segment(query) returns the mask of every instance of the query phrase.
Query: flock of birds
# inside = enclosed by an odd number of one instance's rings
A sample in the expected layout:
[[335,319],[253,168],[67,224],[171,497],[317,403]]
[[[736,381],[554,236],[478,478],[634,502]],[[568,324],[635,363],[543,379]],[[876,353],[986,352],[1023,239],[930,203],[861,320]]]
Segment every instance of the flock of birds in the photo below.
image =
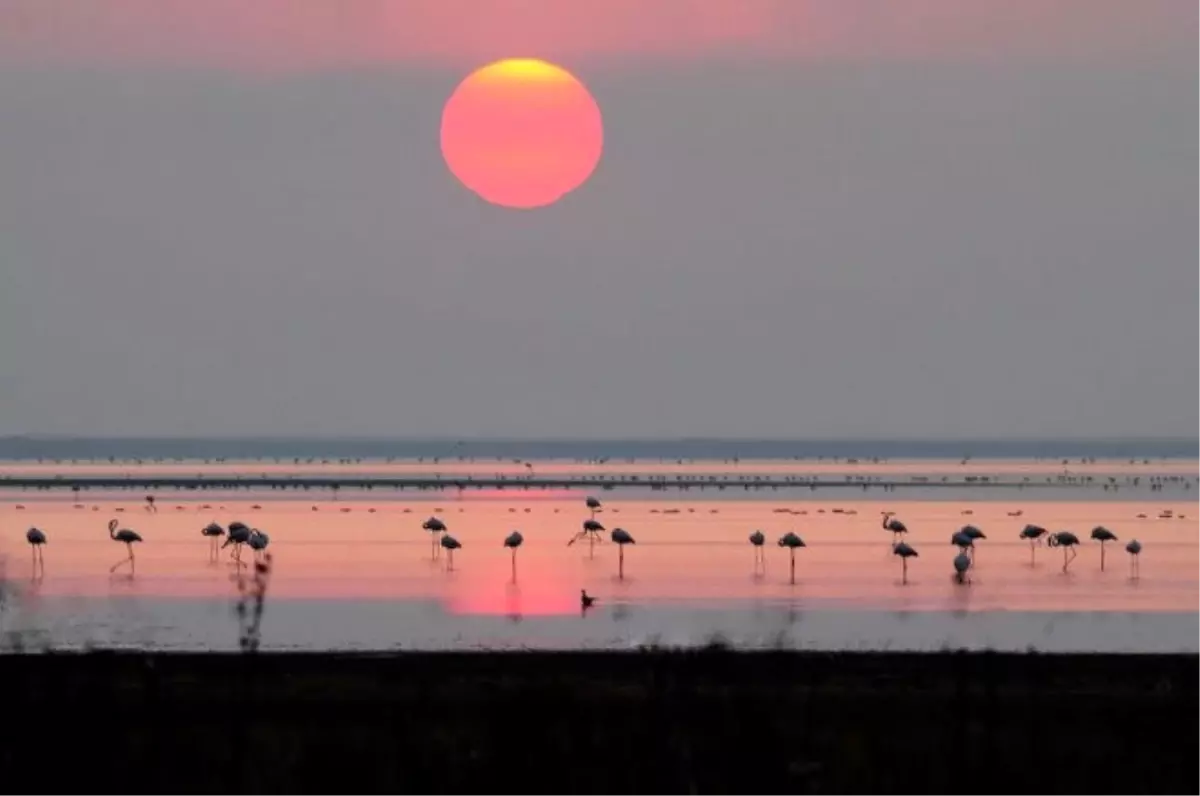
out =
[[[248,566],[241,556],[244,548],[252,550],[256,562],[261,561],[270,542],[268,534],[235,520],[226,529],[214,521],[201,529],[201,535],[209,540],[209,560],[216,563],[223,548],[232,547],[231,563],[237,567]],[[1030,566],[1036,565],[1036,550],[1045,543],[1047,547],[1063,549],[1062,573],[1067,573],[1082,540],[1074,533],[1066,530],[1051,532],[1040,526],[1028,524],[1019,532],[1019,538],[1030,543]],[[988,537],[975,525],[966,525],[951,535],[950,542],[959,551],[952,561],[955,581],[961,584],[970,583],[970,572],[975,565],[976,543]],[[901,560],[902,584],[907,584],[908,560],[919,556],[916,549],[904,540],[909,528],[889,510],[882,513],[881,527],[891,535],[891,551]],[[435,516],[425,520],[421,527],[431,534],[431,558],[438,559],[442,550],[446,551],[446,569],[453,570],[453,553],[463,545],[449,533],[445,521]],[[585,503],[591,514],[566,544],[587,541],[592,556],[596,545],[605,541],[602,535],[606,529],[595,517],[602,504],[596,497],[587,497]],[[110,568],[110,574],[127,565],[131,578],[135,573],[134,544],[144,542],[136,531],[120,527],[117,519],[108,522],[109,538],[125,545],[126,555]],[[32,549],[34,578],[45,575],[44,549],[49,537],[37,527],[27,530],[26,539]],[[754,550],[754,569],[756,577],[765,574],[767,536],[760,530],[756,530],[747,537]],[[789,531],[778,538],[777,545],[789,551],[791,583],[795,584],[796,550],[808,547],[798,534]],[[612,528],[608,539],[618,547],[618,578],[624,579],[624,547],[637,542],[629,532],[621,528]],[[1100,571],[1106,570],[1106,544],[1119,541],[1117,535],[1101,525],[1091,531],[1091,539],[1100,543]],[[524,542],[523,534],[514,530],[503,539],[503,546],[511,551],[513,583],[517,578],[517,552]],[[1139,578],[1142,544],[1135,538],[1126,544],[1131,579]],[[581,605],[586,610],[594,605],[597,599],[581,589]]]
[[[1045,541],[1047,546],[1053,548],[1062,547],[1064,555],[1062,573],[1067,573],[1071,562],[1077,557],[1076,547],[1081,544],[1080,538],[1071,531],[1048,532],[1044,527],[1028,524],[1019,532],[1019,538],[1030,543],[1030,566],[1036,565],[1036,550]],[[978,527],[968,524],[952,534],[949,542],[960,550],[953,560],[954,576],[959,584],[969,583],[969,573],[975,563],[975,542],[988,538]],[[915,548],[901,540],[908,530],[904,523],[894,518],[893,512],[883,512],[882,527],[893,534],[892,545],[893,553],[902,560],[902,582],[907,583],[907,559],[919,556]],[[1100,543],[1100,570],[1105,571],[1106,543],[1119,541],[1115,533],[1102,526],[1096,526],[1091,533],[1091,539]],[[1136,538],[1126,544],[1126,551],[1130,557],[1130,578],[1140,578],[1140,554],[1143,546]],[[762,545],[761,532],[751,537],[752,544]],[[787,546],[785,537],[778,542],[782,546]]]

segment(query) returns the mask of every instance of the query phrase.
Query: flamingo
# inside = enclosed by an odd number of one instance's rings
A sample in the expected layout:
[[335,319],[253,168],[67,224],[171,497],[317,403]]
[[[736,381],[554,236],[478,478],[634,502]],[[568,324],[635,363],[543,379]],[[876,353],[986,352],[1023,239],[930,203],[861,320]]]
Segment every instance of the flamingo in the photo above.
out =
[[516,561],[517,549],[523,544],[523,536],[519,531],[515,530],[505,538],[503,545],[511,550],[512,564],[512,581],[515,583],[517,579],[517,566]]
[[750,534],[748,538],[754,549],[754,564],[756,573],[761,567],[765,572],[765,553],[764,546],[766,539],[764,534],[761,530],[757,530]]
[[972,542],[971,549],[971,556],[974,563],[975,551],[974,542],[979,540],[986,539],[986,535],[977,527],[973,525],[966,525],[961,528],[960,532],[969,538]]
[[589,555],[594,557],[594,545],[602,540],[599,533],[605,530],[604,525],[593,519],[583,520],[582,526],[582,530],[574,536],[568,542],[568,546],[573,545],[576,541],[585,538],[589,541]]
[[43,531],[35,527],[32,527],[27,530],[26,536],[27,542],[30,544],[33,558],[33,573],[35,578],[39,571],[39,564],[41,573],[44,574],[44,547],[47,542],[47,536]]
[[590,510],[592,519],[594,519],[596,511],[601,508],[601,501],[597,498],[592,496],[586,497],[586,507]]
[[108,523],[108,529],[111,539],[126,544],[128,557],[119,561],[110,568],[110,572],[114,572],[117,568],[126,563],[130,564],[130,578],[135,574],[135,560],[132,546],[135,542],[139,543],[143,541],[142,537],[134,531],[129,529],[118,529],[118,520],[114,519]]
[[1100,542],[1101,550],[1101,571],[1103,572],[1105,568],[1105,543],[1111,541],[1118,541],[1117,537],[1113,532],[1102,526],[1096,526],[1091,532],[1091,538]]
[[960,584],[969,583],[968,572],[972,564],[970,557],[965,552],[960,552],[953,560],[956,581]]
[[218,541],[220,537],[224,536],[226,532],[224,528],[215,522],[212,522],[200,530],[202,535],[210,539],[210,559],[215,560],[218,554]]
[[1036,547],[1040,545],[1042,537],[1047,533],[1045,528],[1031,524],[1027,524],[1020,533],[1020,538],[1029,541],[1031,553],[1031,567],[1035,565],[1035,559]]
[[597,598],[589,595],[585,590],[581,589],[581,610],[584,612],[593,607]]
[[453,551],[462,547],[461,543],[447,533],[441,536],[440,542],[440,546],[448,551],[447,571],[453,571]]
[[1140,553],[1142,549],[1142,545],[1138,540],[1134,539],[1127,544],[1125,549],[1130,554],[1130,577],[1134,579],[1140,578]]
[[612,542],[618,544],[619,554],[619,578],[623,580],[623,550],[626,545],[636,543],[633,537],[626,531],[620,528],[614,528],[610,534]]
[[439,534],[443,534],[447,532],[447,527],[444,522],[435,516],[432,516],[421,525],[423,530],[429,531],[432,535],[431,539],[432,547],[432,558],[437,558],[439,550]]
[[230,545],[235,545],[232,554],[233,559],[238,566],[242,565],[240,554],[242,546],[248,543],[252,535],[251,529],[246,525],[238,520],[229,524],[227,540],[220,546],[223,548]]
[[146,504],[146,508],[147,512],[152,513],[157,513],[158,509],[155,503],[155,499],[153,495],[147,495],[145,498]]
[[882,518],[881,527],[893,534],[893,545],[898,543],[902,535],[907,533],[907,528],[905,524],[897,519],[893,519],[894,512],[884,512]]
[[899,556],[902,561],[902,583],[907,585],[907,560],[912,557],[918,557],[919,555],[915,549],[905,542],[900,542],[893,547],[893,554]]
[[257,529],[253,529],[246,543],[253,550],[256,561],[261,559],[263,553],[270,542],[270,538],[266,533],[262,532]]
[[1060,531],[1050,534],[1048,541],[1048,547],[1063,547],[1064,551],[1064,561],[1062,572],[1067,573],[1070,562],[1078,555],[1073,548],[1079,544],[1079,539],[1075,534],[1069,531]]
[[781,537],[778,541],[778,546],[788,548],[790,555],[790,583],[795,584],[795,549],[807,547],[805,543],[798,535],[793,532],[788,532]]

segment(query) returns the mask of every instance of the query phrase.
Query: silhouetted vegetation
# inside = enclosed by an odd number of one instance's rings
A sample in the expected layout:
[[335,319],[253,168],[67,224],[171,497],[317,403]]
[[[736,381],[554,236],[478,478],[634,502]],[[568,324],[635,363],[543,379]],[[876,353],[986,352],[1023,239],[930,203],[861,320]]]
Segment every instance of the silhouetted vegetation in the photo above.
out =
[[266,792],[932,792],[1198,792],[1197,656],[733,652],[718,643],[697,652],[337,655],[321,654],[194,655],[93,653],[3,656],[0,663],[7,716],[42,717],[42,732],[14,731],[0,748],[0,764],[28,787],[53,791]]

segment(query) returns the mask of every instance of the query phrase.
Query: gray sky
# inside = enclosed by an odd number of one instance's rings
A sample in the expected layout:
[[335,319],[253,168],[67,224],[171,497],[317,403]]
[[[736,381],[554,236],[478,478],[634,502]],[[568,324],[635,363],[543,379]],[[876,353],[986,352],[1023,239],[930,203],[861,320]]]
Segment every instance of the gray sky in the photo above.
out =
[[[605,115],[605,156],[589,184],[553,207],[524,213],[487,206],[449,177],[438,151],[439,109],[465,69],[441,64],[364,65],[271,73],[148,64],[0,64],[0,433],[586,436],[1193,436],[1197,434],[1197,81],[1193,46],[1089,58],[755,58],[717,54],[675,59],[559,59],[587,82]],[[1178,12],[1195,29],[1195,4]]]

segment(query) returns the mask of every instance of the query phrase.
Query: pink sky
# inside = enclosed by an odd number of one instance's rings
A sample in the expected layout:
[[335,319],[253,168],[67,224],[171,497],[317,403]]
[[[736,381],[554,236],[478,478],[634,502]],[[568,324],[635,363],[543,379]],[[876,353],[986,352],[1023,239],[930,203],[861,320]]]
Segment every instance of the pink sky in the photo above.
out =
[[591,0],[0,0],[0,63],[129,63],[235,69],[314,69],[358,65],[420,64],[461,66],[503,56],[528,55],[572,61],[589,60],[699,58],[710,54],[851,60],[861,58],[1140,61],[1188,51],[1195,46],[1197,5],[1190,0]]

